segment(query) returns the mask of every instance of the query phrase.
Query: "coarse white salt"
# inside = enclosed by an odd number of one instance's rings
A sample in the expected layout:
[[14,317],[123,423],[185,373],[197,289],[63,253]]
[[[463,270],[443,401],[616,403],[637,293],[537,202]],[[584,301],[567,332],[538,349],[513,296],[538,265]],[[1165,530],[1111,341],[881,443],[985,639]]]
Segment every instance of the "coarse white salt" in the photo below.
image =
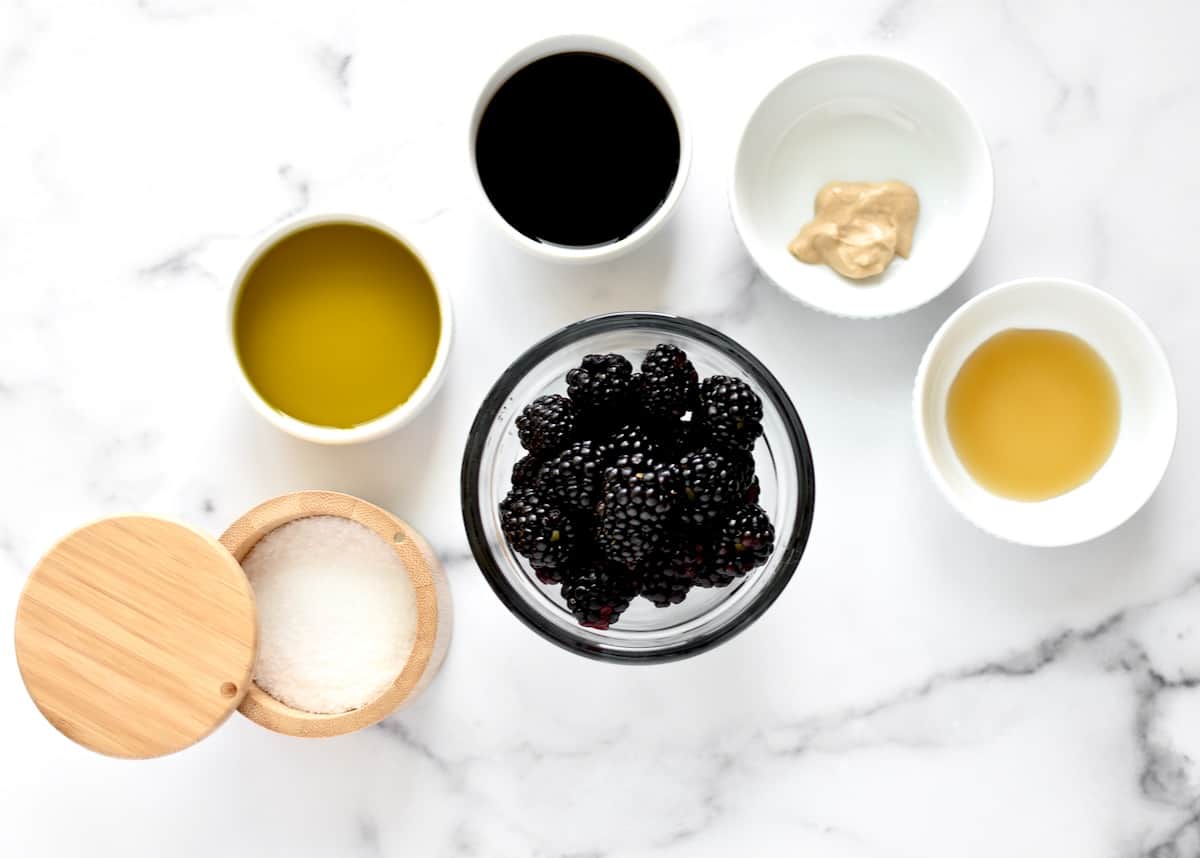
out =
[[402,671],[414,647],[417,622],[416,593],[404,563],[389,544],[364,525],[336,516],[316,516],[297,519],[266,534],[241,561],[255,594],[261,634],[254,680],[268,694],[293,708],[328,715],[355,709],[376,700]]

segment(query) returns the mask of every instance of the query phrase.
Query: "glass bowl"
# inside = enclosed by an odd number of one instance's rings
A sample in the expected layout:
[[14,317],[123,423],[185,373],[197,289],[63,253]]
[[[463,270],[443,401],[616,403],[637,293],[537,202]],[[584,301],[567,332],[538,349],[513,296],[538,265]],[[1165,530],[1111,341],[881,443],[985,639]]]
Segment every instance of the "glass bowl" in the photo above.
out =
[[[486,579],[505,606],[534,631],[559,646],[592,658],[613,662],[651,663],[680,659],[710,649],[746,628],[774,602],[792,577],[809,539],[814,507],[814,474],[811,453],[802,423],[780,383],[752,354],[724,334],[691,320],[663,314],[618,313],[589,318],[563,328],[527,350],[501,376],[484,400],[469,433],[462,469],[461,486],[464,521],[471,549]],[[528,563],[508,546],[500,527],[498,505],[511,487],[511,467],[523,456],[514,419],[531,400],[548,393],[565,393],[565,374],[588,354],[616,352],[638,365],[645,353],[659,343],[671,343],[686,351],[701,377],[720,374],[744,378],[762,398],[764,434],[753,451],[761,488],[760,505],[768,512],[776,530],[776,547],[768,562],[727,588],[693,589],[681,604],[662,609],[639,597],[610,629],[600,630],[579,626],[557,590],[538,581]]]

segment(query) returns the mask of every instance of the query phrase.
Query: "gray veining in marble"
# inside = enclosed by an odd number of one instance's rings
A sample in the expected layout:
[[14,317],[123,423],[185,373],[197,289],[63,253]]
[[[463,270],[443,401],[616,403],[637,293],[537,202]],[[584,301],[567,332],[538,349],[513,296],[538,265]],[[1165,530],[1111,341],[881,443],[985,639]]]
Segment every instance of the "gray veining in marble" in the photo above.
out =
[[[131,765],[87,755],[54,733],[26,698],[10,647],[0,661],[4,770],[0,780],[0,856],[445,856],[619,858],[813,854],[833,858],[1192,858],[1200,855],[1200,498],[1196,482],[1200,296],[1190,255],[1200,194],[1200,83],[1194,54],[1200,7],[1178,0],[1138,4],[1076,0],[857,0],[825,6],[769,0],[510,4],[149,0],[99,4],[0,0],[0,610],[11,614],[29,566],[61,533],[95,516],[136,509],[174,516],[214,532],[266,496],[313,486],[353,492],[396,511],[426,534],[445,560],[457,606],[456,640],[442,677],[415,705],[376,728],[322,743],[277,737],[237,717],[198,747],[164,760]],[[588,314],[619,309],[669,310],[710,323],[739,339],[777,373],[807,424],[821,485],[813,538],[798,575],[773,609],[743,636],[696,660],[637,671],[583,661],[542,642],[506,613],[475,569],[459,522],[458,465],[467,426],[497,371],[537,338]],[[1041,552],[998,543],[957,518],[925,478],[908,425],[911,381],[927,339],[962,301],[997,282],[1038,273],[1085,278],[1130,304],[1158,333],[1177,373],[1182,425],[1175,461],[1156,498],[1119,532],[1078,548]],[[750,266],[731,225],[724,194],[739,125],[760,93],[788,71],[818,56],[847,51],[887,51],[927,67],[957,90],[985,128],[996,161],[997,205],[987,242],[959,284],[931,304],[899,319],[857,324],[820,316],[782,297]],[[324,211],[357,211],[392,224],[420,245],[457,305],[457,340],[445,388],[427,412],[398,435],[358,448],[313,448],[266,427],[239,398],[223,329],[227,285],[250,249],[287,217]],[[481,216],[467,164],[466,126],[479,88],[504,56],[542,34],[572,29],[605,33],[638,46],[664,69],[689,115],[695,144],[693,172],[674,221],[639,253],[598,268],[555,268],[520,255]]]

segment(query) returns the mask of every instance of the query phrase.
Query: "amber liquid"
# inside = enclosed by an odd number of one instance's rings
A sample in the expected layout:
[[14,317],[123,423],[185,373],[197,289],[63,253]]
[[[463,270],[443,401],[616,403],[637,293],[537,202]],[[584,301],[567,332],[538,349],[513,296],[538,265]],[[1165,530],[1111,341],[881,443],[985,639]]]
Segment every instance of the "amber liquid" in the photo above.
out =
[[1087,482],[1110,457],[1120,426],[1120,394],[1109,366],[1088,344],[1076,336],[1060,331],[1011,329],[993,336],[968,357],[951,386],[946,407],[949,436],[961,463],[980,485],[998,495],[1015,500],[1038,501],[1061,495]]
[[439,345],[441,311],[430,275],[409,249],[388,234],[363,224],[327,223],[299,230],[268,249],[244,278],[235,311],[234,325],[237,354],[246,376],[262,398],[274,408],[304,422],[325,427],[350,428],[382,416],[408,400],[431,369]]

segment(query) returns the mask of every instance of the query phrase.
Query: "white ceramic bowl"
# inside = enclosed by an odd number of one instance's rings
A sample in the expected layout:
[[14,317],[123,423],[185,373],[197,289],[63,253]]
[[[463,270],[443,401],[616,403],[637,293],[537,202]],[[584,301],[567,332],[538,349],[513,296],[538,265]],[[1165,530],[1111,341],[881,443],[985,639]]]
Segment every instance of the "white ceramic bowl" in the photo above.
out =
[[[622,43],[594,35],[573,34],[553,36],[536,42],[516,52],[499,67],[484,86],[476,102],[469,129],[468,151],[474,182],[483,206],[499,230],[520,247],[536,256],[557,262],[578,263],[606,261],[622,255],[642,243],[661,227],[677,206],[689,173],[691,158],[691,141],[679,102],[661,72],[645,57]],[[680,142],[679,167],[668,196],[650,218],[631,234],[620,241],[596,247],[576,248],[539,242],[518,231],[497,212],[484,190],[475,156],[475,142],[482,115],[496,92],[515,72],[537,60],[550,55],[575,51],[601,54],[623,62],[640,72],[658,89],[667,102],[675,118]]]
[[[955,94],[941,82],[914,66],[883,56],[857,55],[829,58],[800,69],[770,91],[748,120],[737,151],[730,192],[733,219],[747,251],[765,275],[790,296],[818,309],[843,317],[868,318],[898,314],[930,301],[957,280],[974,258],[986,232],[992,210],[994,184],[992,163],[984,135]],[[812,217],[816,192],[829,181],[882,181],[894,179],[908,183],[919,193],[920,211],[910,259],[896,258],[882,274],[855,283],[826,266],[801,263],[789,254],[788,243]]]
[[[1059,546],[1079,543],[1098,537],[1125,522],[1150,498],[1163,476],[1173,452],[1177,429],[1177,397],[1171,371],[1163,350],[1145,323],[1120,301],[1093,287],[1066,279],[1032,278],[998,285],[966,303],[942,325],[927,348],[916,377],[913,406],[918,445],[933,480],[952,505],[981,529],[1013,542],[1035,546]],[[1000,331],[1012,328],[1054,329],[1074,334],[1089,343],[1107,362],[1115,376],[1121,399],[1121,423],[1117,440],[1109,459],[1087,483],[1063,495],[1040,502],[1013,501],[994,495],[976,483],[961,464],[949,438],[945,417],[948,391],[962,364],[979,345]]]
[[[358,215],[328,213],[293,219],[282,225],[259,243],[248,256],[234,279],[227,303],[226,322],[226,335],[238,372],[239,386],[256,412],[284,432],[305,440],[332,445],[356,443],[375,439],[397,429],[412,420],[431,400],[441,386],[450,352],[453,326],[451,304],[428,260],[406,239],[394,230],[378,221]],[[428,272],[438,303],[441,324],[437,350],[431,369],[409,398],[391,411],[370,421],[351,428],[340,428],[315,425],[297,419],[276,409],[262,398],[246,376],[237,355],[234,321],[237,302],[246,276],[264,253],[287,236],[308,227],[332,223],[356,224],[373,228],[387,235],[409,250]]]

